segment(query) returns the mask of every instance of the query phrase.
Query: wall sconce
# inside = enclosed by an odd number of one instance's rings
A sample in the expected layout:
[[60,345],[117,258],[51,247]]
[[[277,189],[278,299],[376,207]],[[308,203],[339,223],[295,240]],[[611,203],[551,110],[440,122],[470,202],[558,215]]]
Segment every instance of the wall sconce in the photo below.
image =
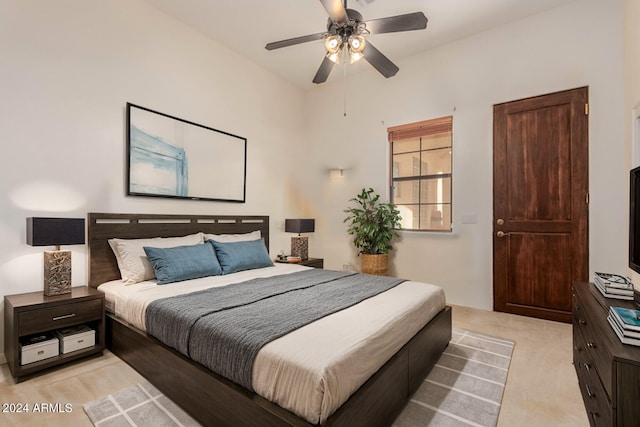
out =
[[333,169],[329,169],[329,175],[331,179],[342,179],[344,176],[344,169],[335,168]]
[[299,233],[298,236],[291,237],[291,255],[295,257],[299,257],[303,260],[308,259],[308,237],[304,236],[300,236],[300,233],[307,233],[314,232],[315,226],[315,219],[285,219],[285,232]]
[[81,218],[56,218],[28,217],[27,222],[27,230],[26,243],[32,246],[56,246],[55,251],[44,251],[44,295],[49,296],[71,293],[71,250],[60,250],[60,245],[76,245],[85,243],[85,220]]

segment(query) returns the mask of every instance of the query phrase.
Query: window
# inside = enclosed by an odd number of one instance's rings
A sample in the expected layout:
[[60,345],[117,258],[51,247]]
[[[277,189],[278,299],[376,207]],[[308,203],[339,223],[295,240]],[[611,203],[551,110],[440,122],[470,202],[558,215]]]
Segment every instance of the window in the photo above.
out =
[[403,229],[429,231],[451,231],[452,213],[452,116],[388,128],[388,133],[391,150],[391,192],[390,199],[401,212]]

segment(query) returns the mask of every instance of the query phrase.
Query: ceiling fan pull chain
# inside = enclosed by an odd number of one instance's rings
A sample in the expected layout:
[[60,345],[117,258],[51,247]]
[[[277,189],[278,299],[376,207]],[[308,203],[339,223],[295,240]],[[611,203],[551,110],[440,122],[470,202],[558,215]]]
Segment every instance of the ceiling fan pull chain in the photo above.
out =
[[347,87],[347,65],[346,56],[345,59],[343,63],[343,77],[344,75],[343,82],[344,86],[343,107],[343,114],[345,118],[347,115],[346,109]]

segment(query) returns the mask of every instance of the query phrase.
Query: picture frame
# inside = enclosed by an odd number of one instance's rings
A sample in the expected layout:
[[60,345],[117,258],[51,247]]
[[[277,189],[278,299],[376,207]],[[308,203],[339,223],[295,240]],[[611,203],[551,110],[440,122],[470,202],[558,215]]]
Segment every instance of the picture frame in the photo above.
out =
[[127,126],[127,160],[126,187],[127,195],[196,200],[202,200],[244,203],[246,196],[246,156],[247,142],[246,138],[156,111],[128,102],[126,106]]

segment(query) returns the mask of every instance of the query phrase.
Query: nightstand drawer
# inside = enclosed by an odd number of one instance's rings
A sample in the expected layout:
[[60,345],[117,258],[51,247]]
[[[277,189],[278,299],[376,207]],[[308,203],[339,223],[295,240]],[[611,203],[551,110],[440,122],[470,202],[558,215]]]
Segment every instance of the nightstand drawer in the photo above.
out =
[[103,299],[93,299],[91,300],[37,309],[20,312],[17,317],[18,329],[18,336],[22,336],[49,330],[65,327],[95,320],[101,320],[103,313]]

